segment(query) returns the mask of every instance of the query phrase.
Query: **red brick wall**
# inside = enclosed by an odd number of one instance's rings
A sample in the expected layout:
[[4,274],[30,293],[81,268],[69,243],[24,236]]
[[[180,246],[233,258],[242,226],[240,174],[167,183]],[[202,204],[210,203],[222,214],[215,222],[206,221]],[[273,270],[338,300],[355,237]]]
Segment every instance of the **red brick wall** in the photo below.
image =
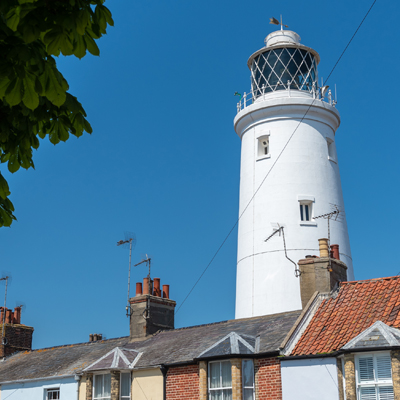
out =
[[279,359],[275,358],[266,358],[262,359],[254,359],[255,369],[256,397],[256,400],[282,400],[282,393],[281,374],[280,363]]
[[19,325],[5,324],[5,336],[7,340],[7,345],[1,345],[2,341],[2,326],[0,323],[0,357],[8,356],[18,351],[31,350],[32,344],[32,340],[33,328],[23,325]]
[[167,374],[166,391],[166,396],[167,400],[190,400],[199,399],[199,367],[196,363],[196,365],[191,365],[179,367],[172,368],[170,367]]

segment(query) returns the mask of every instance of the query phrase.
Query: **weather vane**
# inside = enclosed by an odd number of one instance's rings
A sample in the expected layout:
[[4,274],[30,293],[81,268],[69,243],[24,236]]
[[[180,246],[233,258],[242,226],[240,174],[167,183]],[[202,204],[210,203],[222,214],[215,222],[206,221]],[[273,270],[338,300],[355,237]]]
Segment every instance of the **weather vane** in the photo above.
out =
[[283,26],[284,27],[288,28],[288,25],[283,24],[282,21],[282,14],[280,17],[280,22],[276,19],[274,17],[270,18],[270,22],[269,22],[270,24],[279,25],[281,26],[281,30],[283,30]]

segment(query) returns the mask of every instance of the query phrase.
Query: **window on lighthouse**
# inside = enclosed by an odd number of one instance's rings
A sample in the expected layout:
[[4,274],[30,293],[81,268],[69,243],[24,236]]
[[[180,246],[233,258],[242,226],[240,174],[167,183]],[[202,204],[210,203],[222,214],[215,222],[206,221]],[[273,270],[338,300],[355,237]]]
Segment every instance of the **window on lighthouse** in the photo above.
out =
[[300,217],[301,221],[311,221],[311,203],[305,203],[301,202],[300,205]]
[[269,145],[269,136],[266,135],[259,138],[258,139],[258,146],[257,153],[258,158],[262,158],[270,156],[269,155],[270,148]]

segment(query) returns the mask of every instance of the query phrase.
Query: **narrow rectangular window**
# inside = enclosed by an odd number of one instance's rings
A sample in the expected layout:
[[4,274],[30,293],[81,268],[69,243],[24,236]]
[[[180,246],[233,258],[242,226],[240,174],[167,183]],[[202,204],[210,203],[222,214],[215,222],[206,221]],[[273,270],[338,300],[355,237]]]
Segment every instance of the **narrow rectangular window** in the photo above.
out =
[[242,363],[242,380],[243,396],[243,400],[254,400],[254,367],[253,360],[243,360]]
[[300,217],[301,221],[311,221],[311,203],[305,203],[301,202],[300,205]]
[[263,158],[267,156],[269,156],[270,150],[270,143],[269,136],[267,135],[263,136],[258,138],[257,155],[259,158]]
[[131,375],[128,371],[128,373],[121,373],[120,386],[120,396],[121,400],[130,400],[131,386]]
[[208,378],[209,398],[211,400],[232,400],[232,387],[231,368],[231,364],[229,360],[224,362],[210,362],[209,365],[209,380]]

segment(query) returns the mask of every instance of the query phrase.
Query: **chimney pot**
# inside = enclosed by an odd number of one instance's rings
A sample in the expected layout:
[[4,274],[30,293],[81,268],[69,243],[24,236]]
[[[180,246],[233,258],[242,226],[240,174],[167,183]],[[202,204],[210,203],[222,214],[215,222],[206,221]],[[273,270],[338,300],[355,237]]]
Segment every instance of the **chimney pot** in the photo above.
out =
[[143,281],[143,295],[147,295],[150,294],[149,291],[149,278],[144,278]]
[[94,335],[93,334],[89,334],[89,342],[93,342],[93,337]]
[[322,239],[319,239],[319,245],[320,257],[323,258],[328,258],[329,256],[328,239],[324,238],[320,238]]
[[163,298],[169,299],[169,286],[171,285],[165,285],[161,286],[163,287]]
[[93,341],[97,341],[98,339],[98,334],[93,334]]
[[140,282],[136,283],[136,296],[142,295],[142,284],[143,283]]
[[6,308],[6,314],[5,323],[9,323],[10,324],[12,320],[12,312],[11,310]]
[[16,324],[20,324],[21,322],[21,307],[15,307],[14,312],[14,323]]
[[161,297],[160,280],[160,278],[154,278],[154,296]]
[[332,258],[339,260],[340,260],[339,250],[339,246],[338,244],[334,244],[330,246],[332,247],[331,248]]

